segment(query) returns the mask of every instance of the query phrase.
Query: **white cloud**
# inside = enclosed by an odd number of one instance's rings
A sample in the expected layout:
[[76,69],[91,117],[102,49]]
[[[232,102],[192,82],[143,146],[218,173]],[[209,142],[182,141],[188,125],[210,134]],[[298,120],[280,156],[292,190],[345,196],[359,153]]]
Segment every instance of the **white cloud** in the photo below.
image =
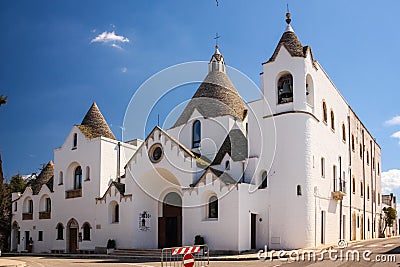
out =
[[400,170],[398,169],[393,169],[385,172],[382,172],[382,193],[386,194],[391,193],[396,189],[400,189]]
[[400,125],[400,116],[396,116],[392,118],[391,119],[386,121],[385,124],[390,126],[395,125]]
[[399,139],[399,145],[400,143],[400,131],[394,133],[390,136],[393,138],[395,138]]
[[122,73],[126,73],[128,71],[127,67],[122,67],[121,70]]
[[129,42],[129,40],[128,38],[121,35],[119,35],[115,34],[115,31],[109,32],[106,31],[100,34],[96,37],[91,40],[91,43],[99,42],[100,43],[112,43],[112,45],[114,45],[119,46],[115,44],[118,43],[122,43]]
[[123,50],[122,49],[122,47],[114,43],[110,45],[115,48]]

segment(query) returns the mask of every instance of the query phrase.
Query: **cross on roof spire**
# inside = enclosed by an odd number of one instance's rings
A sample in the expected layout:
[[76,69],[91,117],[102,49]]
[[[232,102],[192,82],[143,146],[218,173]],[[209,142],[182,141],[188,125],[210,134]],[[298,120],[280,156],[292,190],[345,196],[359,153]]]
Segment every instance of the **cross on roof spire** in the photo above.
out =
[[216,37],[214,38],[216,41],[216,49],[218,49],[219,48],[218,43],[218,39],[222,37],[217,34],[219,33],[216,33]]

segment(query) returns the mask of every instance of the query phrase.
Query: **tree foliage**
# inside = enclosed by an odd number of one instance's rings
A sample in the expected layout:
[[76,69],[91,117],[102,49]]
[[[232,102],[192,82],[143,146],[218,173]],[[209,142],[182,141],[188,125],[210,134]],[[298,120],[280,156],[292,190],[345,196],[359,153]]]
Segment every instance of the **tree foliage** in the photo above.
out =
[[7,97],[2,95],[0,95],[0,106],[7,103]]
[[384,227],[382,232],[384,232],[385,231],[387,227],[392,227],[395,220],[397,216],[397,211],[391,207],[386,207],[382,209],[384,213],[384,218],[383,216],[384,223]]
[[4,178],[2,170],[2,165],[1,154],[0,157],[0,249],[5,250],[3,249],[8,247],[8,239],[10,235],[11,215],[11,192],[8,185],[4,182]]
[[22,176],[19,174],[12,176],[12,177],[10,181],[9,185],[11,192],[20,192],[22,193],[24,191],[27,184],[26,183]]

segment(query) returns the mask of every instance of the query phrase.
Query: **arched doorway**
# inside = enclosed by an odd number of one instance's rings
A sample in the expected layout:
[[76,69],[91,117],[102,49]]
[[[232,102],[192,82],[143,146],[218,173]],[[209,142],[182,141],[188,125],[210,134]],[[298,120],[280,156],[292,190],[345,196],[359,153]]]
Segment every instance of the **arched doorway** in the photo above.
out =
[[158,224],[158,238],[159,248],[181,246],[182,244],[182,200],[179,194],[172,192],[166,195],[163,201],[162,206],[162,217],[159,217]]
[[67,244],[67,252],[72,253],[77,253],[78,245],[78,232],[79,226],[76,220],[75,219],[71,219],[68,223],[67,226],[67,230],[66,232],[67,236],[66,240]]
[[11,251],[15,252],[18,251],[18,246],[20,242],[20,234],[19,230],[20,228],[17,222],[15,222],[12,224],[11,239]]

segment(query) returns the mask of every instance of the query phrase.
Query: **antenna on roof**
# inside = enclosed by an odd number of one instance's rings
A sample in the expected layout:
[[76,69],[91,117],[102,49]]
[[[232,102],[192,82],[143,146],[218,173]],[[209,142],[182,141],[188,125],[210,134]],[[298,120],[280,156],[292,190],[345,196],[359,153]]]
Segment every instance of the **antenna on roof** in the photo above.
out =
[[289,4],[287,2],[287,13],[290,13],[289,8]]
[[159,128],[160,126],[160,115],[158,113],[157,117],[158,116],[157,120],[158,118],[157,125]]

